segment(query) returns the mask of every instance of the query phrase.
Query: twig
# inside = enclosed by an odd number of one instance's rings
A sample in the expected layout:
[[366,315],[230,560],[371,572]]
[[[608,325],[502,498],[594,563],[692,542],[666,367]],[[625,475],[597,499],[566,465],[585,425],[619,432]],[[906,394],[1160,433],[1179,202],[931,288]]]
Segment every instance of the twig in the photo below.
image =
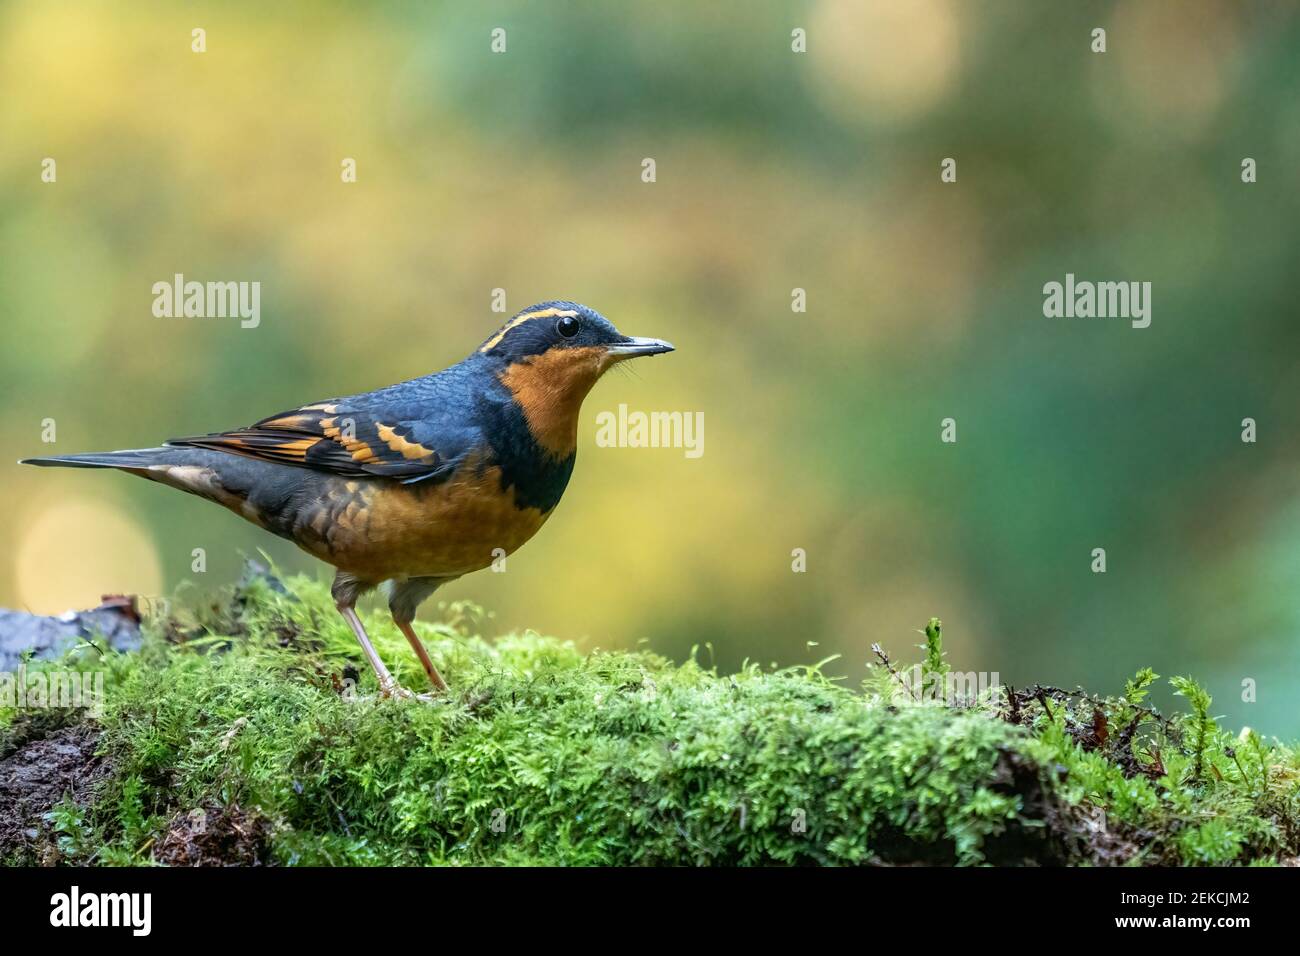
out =
[[887,670],[899,683],[902,688],[906,691],[915,699],[917,699],[915,692],[893,666],[888,655],[879,643],[872,643],[871,649],[881,663]]

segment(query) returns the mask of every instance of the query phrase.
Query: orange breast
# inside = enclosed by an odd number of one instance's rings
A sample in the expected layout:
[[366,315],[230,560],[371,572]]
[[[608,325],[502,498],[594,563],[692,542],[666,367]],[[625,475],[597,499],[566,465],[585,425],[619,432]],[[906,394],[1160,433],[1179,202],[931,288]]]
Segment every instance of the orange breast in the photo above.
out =
[[512,553],[536,533],[549,516],[536,508],[516,508],[513,490],[501,491],[500,468],[466,464],[442,484],[420,483],[406,485],[386,479],[337,479],[325,496],[298,517],[293,538],[303,549],[347,572],[369,581],[408,576],[454,576],[485,568],[499,556]]

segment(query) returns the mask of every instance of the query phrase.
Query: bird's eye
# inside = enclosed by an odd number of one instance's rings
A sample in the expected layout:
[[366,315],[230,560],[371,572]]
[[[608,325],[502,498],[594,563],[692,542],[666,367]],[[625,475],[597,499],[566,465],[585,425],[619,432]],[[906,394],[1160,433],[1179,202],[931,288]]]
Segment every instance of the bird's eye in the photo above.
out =
[[559,319],[557,326],[557,330],[559,334],[565,337],[572,337],[578,333],[580,324],[577,318],[570,316],[566,316]]

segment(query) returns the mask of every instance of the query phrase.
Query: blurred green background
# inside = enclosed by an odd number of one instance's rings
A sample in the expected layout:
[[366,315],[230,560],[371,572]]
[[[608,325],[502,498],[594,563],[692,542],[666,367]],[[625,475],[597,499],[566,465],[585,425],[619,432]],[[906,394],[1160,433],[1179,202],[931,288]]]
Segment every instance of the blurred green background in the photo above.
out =
[[[1111,691],[1141,665],[1202,677],[1230,721],[1285,735],[1300,732],[1300,325],[1295,301],[1300,209],[1300,24],[1290,4],[1209,2],[1058,4],[937,0],[632,5],[528,2],[503,4],[3,3],[0,7],[0,433],[11,457],[131,447],[247,423],[282,409],[423,374],[459,360],[501,323],[490,290],[504,287],[510,313],[545,298],[573,298],[601,310],[627,333],[670,338],[680,351],[600,383],[585,405],[576,475],[555,517],[499,574],[474,574],[439,594],[486,604],[501,629],[530,627],[599,646],[647,645],[678,659],[708,641],[720,666],[844,655],[831,669],[857,684],[875,640],[904,657],[930,614],[943,617],[953,664],[1020,684],[1041,680]],[[0,473],[0,604],[54,613],[120,589],[150,594],[229,583],[244,555],[264,549],[287,569],[325,568],[223,510],[128,476],[7,466]],[[1153,324],[1043,318],[1042,285],[1065,277],[1153,282]],[[705,454],[595,447],[595,415],[624,401],[633,409],[705,412]],[[190,279],[261,281],[262,323],[153,317],[151,286],[180,272]],[[942,158],[958,160],[958,182],[940,183]],[[1259,183],[1240,182],[1245,156],[1258,160]],[[1242,418],[1258,420],[1259,442],[1240,441]],[[958,421],[957,444],[939,442],[944,417]],[[1108,53],[1090,52],[1092,28],[1106,28]],[[344,157],[357,159],[358,183],[339,181]],[[791,549],[807,549],[807,573],[791,573]],[[1090,572],[1094,547],[1107,549],[1108,573]],[[790,51],[793,28],[807,30],[807,54]],[[193,548],[207,549],[207,573],[191,573]],[[494,27],[506,29],[507,53],[489,51]],[[1258,702],[1241,702],[1242,679],[1258,681]],[[807,289],[807,313],[791,312],[793,288]],[[191,52],[192,28],[206,29],[207,53]],[[57,160],[57,183],[40,181],[43,158]],[[657,160],[657,183],[641,182],[644,157]],[[55,420],[57,444],[41,444],[43,420]]]

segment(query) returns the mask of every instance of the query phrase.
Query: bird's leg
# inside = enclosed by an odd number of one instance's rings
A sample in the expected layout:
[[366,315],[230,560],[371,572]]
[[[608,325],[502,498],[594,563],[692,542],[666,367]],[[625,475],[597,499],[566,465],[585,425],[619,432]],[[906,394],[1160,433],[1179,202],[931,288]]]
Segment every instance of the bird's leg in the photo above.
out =
[[415,633],[410,621],[402,621],[394,618],[395,622],[410,644],[421,662],[431,682],[440,693],[448,690],[447,685],[435,666],[422,642]]
[[400,686],[392,676],[375,649],[355,611],[355,602],[368,586],[349,575],[339,572],[336,577],[331,590],[338,610],[350,626],[372,668],[375,672],[379,683],[382,697],[410,697],[414,695]]
[[386,697],[395,696],[403,697],[412,696],[410,692],[399,686],[375,650],[352,606],[339,605],[338,610],[351,627],[364,653],[377,676],[381,691],[381,695]]
[[413,629],[412,625],[418,605],[450,578],[420,577],[394,583],[389,603],[394,622],[407,639],[420,661],[430,681],[439,692],[447,692],[447,685],[435,666],[422,642]]

